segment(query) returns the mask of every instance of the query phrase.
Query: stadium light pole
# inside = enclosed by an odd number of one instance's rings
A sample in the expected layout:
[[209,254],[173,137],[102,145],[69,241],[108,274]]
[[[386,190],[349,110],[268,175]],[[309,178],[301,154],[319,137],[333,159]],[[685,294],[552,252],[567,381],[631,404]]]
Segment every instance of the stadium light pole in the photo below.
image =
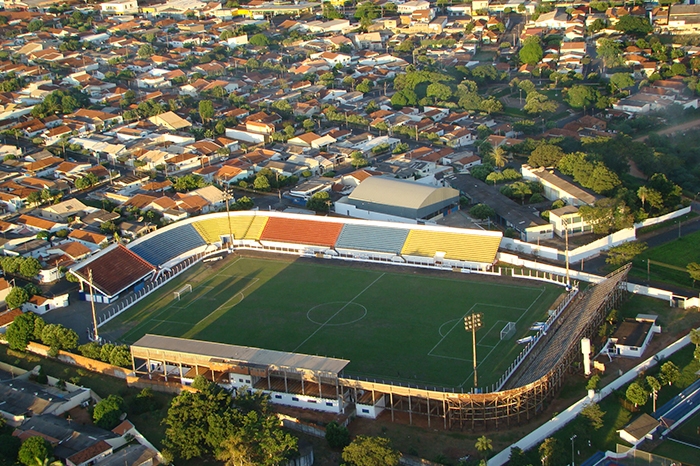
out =
[[230,185],[231,184],[227,183],[224,192],[224,196],[226,203],[227,219],[228,223],[229,235],[229,249],[233,249],[233,238],[231,221],[230,212],[230,202],[231,198]]
[[93,284],[93,276],[92,269],[88,269],[88,275],[90,291],[90,298],[94,329],[94,341],[99,343],[98,328],[98,323],[97,325],[95,306],[94,302],[95,298]]
[[464,317],[465,329],[467,331],[472,331],[473,349],[473,360],[474,382],[474,387],[476,390],[478,384],[477,367],[476,339],[476,330],[482,327],[482,323],[483,313],[473,313]]
[[565,253],[566,275],[566,286],[568,292],[571,288],[570,284],[569,261],[569,255],[568,232],[568,221],[562,217],[562,223],[564,227],[565,237]]

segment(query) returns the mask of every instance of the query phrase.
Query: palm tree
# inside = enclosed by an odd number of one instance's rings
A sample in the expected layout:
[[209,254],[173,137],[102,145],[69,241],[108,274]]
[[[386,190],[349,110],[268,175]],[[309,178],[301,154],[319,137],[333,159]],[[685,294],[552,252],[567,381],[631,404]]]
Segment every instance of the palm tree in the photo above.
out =
[[50,462],[48,458],[43,459],[43,462],[40,458],[36,457],[35,456],[35,461],[34,465],[39,466],[63,466],[63,463],[59,460],[55,460]]
[[638,189],[637,193],[637,197],[638,196],[642,203],[643,208],[648,194],[648,189],[646,186],[642,186]]
[[483,435],[477,439],[475,446],[476,448],[482,456],[488,457],[489,453],[491,452],[493,448],[492,444],[492,440],[487,438],[487,437]]
[[494,165],[499,169],[503,168],[507,162],[506,153],[502,146],[492,148],[490,154],[493,159]]

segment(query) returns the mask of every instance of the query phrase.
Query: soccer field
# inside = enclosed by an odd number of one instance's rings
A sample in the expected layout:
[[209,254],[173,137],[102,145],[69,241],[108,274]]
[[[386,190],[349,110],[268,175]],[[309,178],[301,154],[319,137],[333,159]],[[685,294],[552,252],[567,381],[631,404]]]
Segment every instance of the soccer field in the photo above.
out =
[[[495,383],[522,348],[514,340],[528,334],[532,322],[546,319],[547,310],[564,289],[539,282],[487,280],[476,275],[441,273],[426,274],[421,270],[393,267],[386,271],[343,262],[267,259],[234,256],[222,261],[198,265],[104,326],[103,331],[111,333],[124,331],[121,341],[132,343],[146,333],[158,334],[350,359],[345,374],[386,381],[470,389],[473,384],[472,336],[464,328],[463,318],[472,312],[483,313],[483,326],[477,333],[477,347],[479,387]],[[500,341],[500,330],[510,321],[518,323],[516,335],[509,340]],[[172,292],[181,288],[189,283],[193,289],[176,300]]]

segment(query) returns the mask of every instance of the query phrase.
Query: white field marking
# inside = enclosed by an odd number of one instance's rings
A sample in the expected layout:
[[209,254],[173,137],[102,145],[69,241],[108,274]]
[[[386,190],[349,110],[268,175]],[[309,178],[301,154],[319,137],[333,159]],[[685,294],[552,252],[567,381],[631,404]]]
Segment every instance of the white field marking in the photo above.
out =
[[223,303],[210,313],[192,326],[195,327],[204,321],[219,310],[225,306],[236,297],[241,296],[237,304],[241,303],[245,298],[244,292],[250,287],[256,284],[260,279],[258,278],[252,278],[250,283]]
[[166,323],[170,324],[170,323],[174,324],[178,324],[190,326],[193,324],[189,323],[167,320],[151,319],[151,322]]
[[442,342],[451,332],[457,325],[461,323],[464,319],[477,305],[477,303],[476,303],[472,305],[472,306],[461,318],[457,319],[455,323],[450,329],[427,354],[428,356],[432,355],[432,353]]
[[478,342],[477,340],[477,345],[492,347],[495,347],[491,345],[484,345],[481,343],[489,334],[499,323],[506,322],[507,324],[507,321],[497,320],[492,326],[483,336]]
[[[521,320],[523,316],[525,316],[544,293],[546,290],[545,286],[540,293],[525,311],[521,315],[516,322],[516,324]],[[482,359],[481,363],[477,363],[477,369],[488,359],[490,355],[503,341],[499,341],[499,343]],[[458,387],[463,387],[466,382],[473,376],[473,370],[471,375],[463,381]]]
[[481,305],[485,306],[502,308],[509,309],[524,311],[528,309],[526,308],[516,307],[500,305],[495,304],[491,304],[479,303]]
[[[438,357],[463,361],[470,362],[474,361],[471,359],[467,359],[455,357],[447,356],[436,354],[432,354],[432,351],[436,348],[434,347],[426,356]],[[499,320],[495,323],[494,323],[487,333],[477,342],[477,346],[488,348],[495,348],[495,346],[491,345],[482,344],[481,342],[488,334],[493,328],[497,326],[499,322],[507,322]],[[441,328],[446,324],[453,321],[450,320],[442,324]],[[448,335],[455,326],[453,326],[448,333]],[[475,303],[475,306],[481,304],[479,303]],[[447,335],[444,335],[443,338],[444,339]],[[442,335],[439,330],[440,335]]]
[[385,275],[384,272],[343,306],[334,314],[321,325],[310,335],[291,352],[296,352],[308,341],[317,333],[327,325],[330,321],[344,310],[347,306],[351,304]]
[[453,360],[461,361],[471,363],[473,362],[473,359],[469,359],[456,357],[448,356],[433,354],[429,354],[429,356],[434,357],[442,358],[446,359]]

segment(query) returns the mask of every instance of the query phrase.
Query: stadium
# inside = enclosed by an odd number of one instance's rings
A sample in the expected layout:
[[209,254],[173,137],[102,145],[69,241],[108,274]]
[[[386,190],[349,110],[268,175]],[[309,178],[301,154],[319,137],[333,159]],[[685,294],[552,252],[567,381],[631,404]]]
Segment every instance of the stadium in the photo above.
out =
[[[97,317],[104,329],[123,328],[122,340],[131,344],[134,372],[149,383],[176,386],[190,383],[199,374],[230,388],[252,387],[268,392],[273,402],[289,406],[375,418],[383,413],[446,428],[481,427],[525,422],[538,414],[557,391],[572,362],[580,355],[579,339],[592,336],[609,309],[624,296],[627,268],[582,292],[563,290],[564,277],[549,276],[527,281],[501,278],[496,258],[502,234],[476,230],[264,212],[239,212],[199,216],[161,229],[128,245],[111,246],[71,271],[80,279],[83,297],[112,305]],[[538,320],[546,321],[524,347],[514,343]],[[464,330],[463,320],[479,315],[478,341]],[[535,278],[520,272],[522,278]]]

